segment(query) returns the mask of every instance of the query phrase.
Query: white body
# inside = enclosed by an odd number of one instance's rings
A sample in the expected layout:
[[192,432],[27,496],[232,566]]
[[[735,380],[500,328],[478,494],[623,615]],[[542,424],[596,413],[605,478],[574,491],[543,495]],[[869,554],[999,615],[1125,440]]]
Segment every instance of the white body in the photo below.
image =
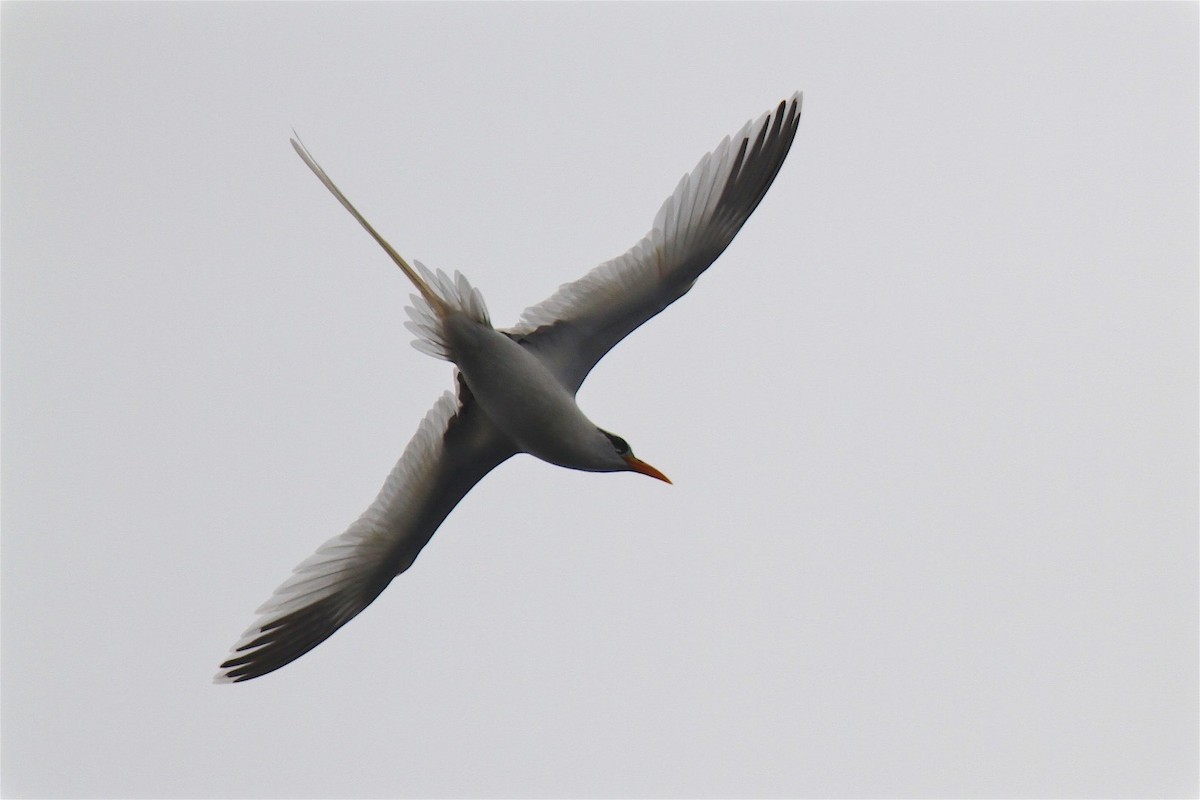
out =
[[354,207],[300,143],[292,146],[316,176],[381,246],[418,289],[407,326],[417,334],[416,348],[458,365],[462,385],[457,396],[447,391],[424,419],[373,503],[345,532],[323,544],[260,608],[258,621],[242,635],[217,677],[220,682],[246,681],[279,669],[315,647],[371,603],[393,578],[408,568],[451,510],[486,473],[517,453],[526,452],[555,465],[589,471],[633,471],[666,481],[661,472],[634,457],[625,441],[596,427],[575,404],[575,393],[592,368],[615,344],[688,291],[702,273],[725,250],[762,199],[787,156],[799,123],[801,98],[799,93],[721,142],[695,166],[662,205],[648,234],[626,253],[599,266],[524,313],[515,328],[499,332],[491,324],[482,296],[457,272],[454,278],[405,261]]
[[587,471],[619,471],[628,469],[626,462],[616,456],[608,440],[577,406],[574,396],[547,367],[537,355],[508,336],[460,312],[452,312],[443,321],[443,330],[450,357],[462,372],[473,395],[495,425],[508,436],[519,449],[555,465]]

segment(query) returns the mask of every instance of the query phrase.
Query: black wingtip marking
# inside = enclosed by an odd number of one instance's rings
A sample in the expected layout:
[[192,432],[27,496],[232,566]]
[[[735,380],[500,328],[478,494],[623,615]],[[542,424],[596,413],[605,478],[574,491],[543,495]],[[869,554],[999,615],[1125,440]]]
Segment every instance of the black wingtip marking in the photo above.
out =
[[799,114],[799,96],[780,102],[772,117],[765,120],[754,137],[754,145],[750,148],[750,136],[743,137],[735,162],[718,203],[718,213],[724,213],[743,222],[752,214],[772,184],[788,153],[798,128]]

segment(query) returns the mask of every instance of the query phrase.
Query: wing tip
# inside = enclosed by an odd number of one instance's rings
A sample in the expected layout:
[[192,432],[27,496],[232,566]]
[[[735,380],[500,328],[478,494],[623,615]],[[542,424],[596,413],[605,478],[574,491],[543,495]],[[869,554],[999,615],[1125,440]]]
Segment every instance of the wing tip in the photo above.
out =
[[229,684],[243,682],[255,676],[246,674],[252,667],[252,659],[244,654],[239,655],[237,645],[230,652],[226,660],[219,665],[219,671],[214,675],[212,680],[213,684]]
[[[373,540],[378,530],[375,520],[385,513],[385,506],[398,498],[423,497],[423,492],[412,487],[423,486],[441,454],[446,436],[463,405],[454,391],[446,390],[426,414],[371,507],[341,535],[322,544],[313,555],[297,566],[293,573],[256,612],[258,620],[243,632],[220,666],[212,681],[218,684],[243,682],[264,676],[287,665],[314,649],[370,604],[398,573],[407,569],[428,537],[398,555]],[[345,580],[323,583],[334,573],[326,568],[332,560],[344,564]]]

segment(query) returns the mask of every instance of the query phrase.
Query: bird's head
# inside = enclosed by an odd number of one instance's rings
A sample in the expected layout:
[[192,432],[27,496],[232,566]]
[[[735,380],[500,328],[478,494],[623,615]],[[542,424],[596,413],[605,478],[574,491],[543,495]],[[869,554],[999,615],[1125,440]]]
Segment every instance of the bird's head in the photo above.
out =
[[617,468],[622,471],[631,471],[652,477],[670,484],[672,483],[669,478],[652,466],[635,457],[628,443],[622,438],[616,435],[598,428],[611,444],[615,453],[626,466]]

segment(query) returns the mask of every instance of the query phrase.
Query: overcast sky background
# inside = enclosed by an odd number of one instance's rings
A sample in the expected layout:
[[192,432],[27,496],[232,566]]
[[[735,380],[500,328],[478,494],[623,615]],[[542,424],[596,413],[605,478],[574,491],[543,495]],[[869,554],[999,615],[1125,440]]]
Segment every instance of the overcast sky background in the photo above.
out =
[[[184,797],[823,795],[1192,796],[1197,792],[1197,5],[465,5],[3,4],[3,791],[7,796]],[[283,671],[237,687],[210,683],[226,651],[293,567],[362,512],[452,371],[411,348],[402,322],[410,286],[287,146],[293,126],[350,197],[403,254],[470,275],[499,325],[639,239],[681,175],[722,138],[799,88],[805,111],[791,155],[750,224],[688,296],[610,353],[579,395],[585,411],[676,482],[569,472],[520,456],[486,478],[451,516],[411,570],[335,637]]]

